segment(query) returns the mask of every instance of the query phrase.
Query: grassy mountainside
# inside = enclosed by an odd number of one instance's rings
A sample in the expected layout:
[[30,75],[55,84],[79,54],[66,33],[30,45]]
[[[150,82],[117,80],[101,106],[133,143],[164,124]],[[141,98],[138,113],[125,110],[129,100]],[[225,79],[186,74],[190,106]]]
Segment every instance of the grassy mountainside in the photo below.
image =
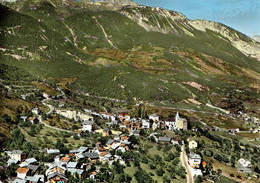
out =
[[[50,77],[57,78],[78,78],[69,87],[74,90],[80,90],[94,95],[112,98],[153,102],[157,101],[161,102],[166,101],[171,105],[177,102],[194,104],[187,100],[193,98],[202,103],[212,102],[214,104],[218,104],[228,96],[229,100],[249,102],[248,107],[253,108],[251,102],[259,99],[260,80],[260,63],[256,59],[248,57],[235,47],[230,37],[205,26],[205,30],[193,27],[191,22],[181,14],[156,8],[134,6],[113,8],[109,6],[67,1],[64,5],[59,1],[24,1],[11,4],[5,4],[11,8],[1,5],[1,21],[0,25],[1,43],[1,62],[23,69],[32,75],[42,78]],[[233,30],[239,40],[249,44],[257,44],[249,38]],[[225,25],[217,24],[221,27]]]

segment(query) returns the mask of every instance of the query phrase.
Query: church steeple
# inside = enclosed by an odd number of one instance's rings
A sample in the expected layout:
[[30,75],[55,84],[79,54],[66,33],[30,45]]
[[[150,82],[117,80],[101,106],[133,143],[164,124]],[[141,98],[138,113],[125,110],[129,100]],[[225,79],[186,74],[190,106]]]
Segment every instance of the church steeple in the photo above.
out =
[[178,119],[179,121],[179,112],[177,111],[175,119],[176,123]]

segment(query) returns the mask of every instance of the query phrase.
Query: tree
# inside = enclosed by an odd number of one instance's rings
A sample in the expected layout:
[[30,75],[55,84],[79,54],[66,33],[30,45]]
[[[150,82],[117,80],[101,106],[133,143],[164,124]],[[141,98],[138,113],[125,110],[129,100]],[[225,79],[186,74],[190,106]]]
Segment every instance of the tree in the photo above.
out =
[[164,175],[163,178],[163,182],[166,183],[171,183],[171,179],[166,175]]
[[21,149],[22,146],[25,141],[24,135],[22,133],[19,128],[15,128],[12,132],[12,138],[8,140],[7,145],[9,150],[10,149]]
[[133,144],[138,144],[138,140],[136,136],[135,135],[131,135],[129,138],[129,141]]
[[55,148],[59,149],[62,154],[64,154],[68,151],[64,144],[58,141],[55,145]]
[[134,175],[136,179],[139,183],[150,183],[154,180],[152,178],[147,172],[140,168],[140,169],[136,171]]
[[161,167],[157,169],[156,172],[158,176],[163,176],[164,172],[165,173],[163,169]]
[[109,139],[109,137],[101,137],[97,140],[103,145],[105,145]]

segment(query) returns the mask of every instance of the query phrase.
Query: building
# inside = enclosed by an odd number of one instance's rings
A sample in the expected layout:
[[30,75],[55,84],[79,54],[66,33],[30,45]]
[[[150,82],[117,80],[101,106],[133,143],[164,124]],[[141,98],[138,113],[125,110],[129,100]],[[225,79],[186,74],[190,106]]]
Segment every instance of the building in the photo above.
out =
[[158,140],[159,143],[170,144],[171,144],[171,139],[172,141],[171,137],[159,137]]
[[60,151],[57,149],[48,149],[47,152],[47,154],[56,154],[56,155],[60,154]]
[[186,118],[182,118],[180,117],[178,112],[177,111],[175,118],[176,125],[176,129],[178,130],[182,129],[183,130],[187,130],[188,126],[188,122]]
[[40,114],[40,110],[37,106],[36,108],[33,108],[32,111],[33,114],[38,115]]
[[19,167],[16,172],[17,172],[17,178],[24,179],[25,179],[26,176],[29,175],[29,168],[25,167]]
[[167,118],[165,121],[165,125],[166,129],[170,130],[173,131],[171,130],[176,130],[177,126],[176,128],[176,123],[174,118]]
[[149,118],[149,120],[151,120],[155,122],[155,121],[159,121],[159,116],[156,114],[152,114],[148,116]]
[[188,161],[189,165],[193,168],[199,168],[200,162],[201,164],[201,159],[200,155],[194,153],[190,153],[188,156]]
[[251,162],[242,158],[241,157],[238,161],[238,164],[237,171],[243,173],[250,173],[248,174],[252,173],[251,164]]
[[10,158],[14,160],[23,161],[26,157],[26,156],[25,152],[23,152],[19,150],[14,150],[9,153]]
[[52,173],[48,175],[47,178],[48,182],[53,183],[59,183],[57,182],[62,183],[66,183],[68,180],[65,176],[64,174],[56,173]]
[[149,129],[150,127],[150,123],[148,121],[144,120],[142,120],[142,127],[145,129]]
[[92,126],[94,122],[95,121],[88,120],[86,120],[83,122],[82,131],[87,131],[87,129],[90,133],[92,130]]
[[189,149],[196,149],[198,147],[198,143],[193,139],[188,139],[188,145]]

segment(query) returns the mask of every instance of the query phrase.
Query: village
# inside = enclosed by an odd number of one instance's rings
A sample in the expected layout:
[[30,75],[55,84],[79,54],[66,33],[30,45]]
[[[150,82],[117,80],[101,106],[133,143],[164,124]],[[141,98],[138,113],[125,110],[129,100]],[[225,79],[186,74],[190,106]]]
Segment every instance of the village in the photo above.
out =
[[[56,113],[66,119],[72,119],[80,124],[80,128],[74,131],[66,130],[51,126],[45,123],[42,117],[44,113],[37,106],[31,110],[32,116],[20,116],[22,121],[28,121],[33,124],[44,124],[58,131],[65,131],[71,133],[71,136],[78,136],[78,138],[84,138],[84,133],[93,134],[101,134],[102,137],[107,137],[106,139],[96,144],[95,147],[82,146],[76,149],[70,149],[66,152],[62,152],[58,149],[53,148],[49,149],[42,149],[41,151],[51,158],[52,162],[40,162],[36,159],[32,157],[28,158],[25,152],[18,149],[3,152],[9,157],[6,166],[17,165],[19,167],[15,170],[17,175],[12,182],[17,183],[22,183],[31,182],[35,183],[44,182],[70,182],[71,176],[79,182],[86,180],[95,182],[97,177],[104,176],[102,165],[124,167],[134,158],[126,159],[125,157],[128,152],[134,153],[140,151],[140,149],[137,138],[148,132],[147,137],[157,144],[161,144],[169,146],[174,146],[181,150],[179,159],[180,159],[185,171],[183,172],[188,182],[193,182],[198,177],[202,178],[205,173],[205,169],[207,162],[203,160],[200,154],[195,153],[199,143],[193,138],[181,139],[170,137],[166,135],[161,136],[156,130],[163,129],[172,133],[198,130],[195,128],[190,129],[188,120],[182,117],[178,110],[174,117],[167,118],[162,120],[158,114],[150,114],[147,119],[144,119],[131,117],[129,113],[119,113],[97,112],[90,109],[85,109],[81,111],[62,109],[63,105],[57,108],[45,102],[52,99],[48,95],[44,93],[42,97],[46,98],[41,102],[49,108],[48,114]],[[240,158],[238,171],[245,173],[252,173],[250,161]],[[107,121],[105,125],[105,129],[95,124],[94,118]],[[111,172],[107,171],[107,176],[111,176]],[[41,166],[47,167],[43,171]]]
[[[159,177],[163,177],[164,182],[172,182],[171,179],[179,178],[184,181],[191,182],[197,182],[201,180],[216,181],[221,177],[222,167],[213,167],[212,164],[216,159],[221,162],[228,163],[234,167],[231,173],[224,175],[236,179],[258,180],[258,175],[254,173],[255,165],[258,161],[255,157],[257,157],[258,149],[256,154],[249,155],[250,149],[259,148],[254,145],[247,145],[240,143],[238,148],[241,152],[242,156],[237,154],[229,158],[226,157],[228,145],[230,150],[237,147],[237,142],[232,140],[227,140],[218,135],[219,133],[234,136],[242,132],[239,128],[231,128],[227,129],[209,125],[201,121],[197,125],[191,124],[189,119],[178,110],[174,113],[171,113],[169,117],[163,117],[155,113],[143,115],[139,117],[133,116],[125,109],[114,112],[108,111],[103,107],[104,111],[87,108],[81,108],[69,105],[66,101],[72,101],[61,88],[56,88],[59,93],[53,96],[43,92],[38,97],[36,106],[29,111],[28,115],[24,114],[19,116],[18,120],[22,126],[38,126],[38,128],[46,127],[53,130],[52,134],[58,136],[64,133],[66,138],[55,143],[50,141],[46,136],[44,138],[49,145],[44,148],[39,148],[35,153],[39,153],[46,158],[41,159],[19,148],[3,151],[2,156],[7,158],[5,167],[10,167],[14,170],[7,182],[22,183],[33,182],[37,183],[44,182],[100,182],[114,180],[115,172],[111,169],[115,169],[118,174],[117,179],[123,182],[131,182],[134,174],[136,180],[141,176],[145,177],[145,171],[144,175],[137,175],[137,173],[130,175],[124,173],[127,168],[134,166],[140,168],[140,164],[149,164],[150,170],[146,178],[155,176]],[[240,112],[238,115],[228,114],[230,118],[246,120],[251,126],[251,129],[245,133],[254,134],[259,134],[259,119]],[[152,151],[148,148],[157,147],[159,151],[163,150],[166,155],[149,157],[149,162],[145,151]],[[82,144],[68,148],[64,145],[68,138],[69,139],[89,141],[88,143]],[[152,162],[163,157],[165,161],[169,161],[169,165],[164,163],[157,168]],[[217,143],[225,148],[220,151],[225,158],[219,157],[218,153],[215,154],[212,149],[221,147],[216,144]],[[21,98],[27,101],[31,94],[22,94]],[[31,130],[26,132],[30,137],[34,137],[36,132]],[[168,166],[172,167],[167,172],[162,170]],[[59,124],[52,121],[58,117]],[[60,125],[65,123],[70,124],[69,127]],[[205,136],[209,142],[205,144]],[[210,158],[214,155],[214,159]]]

